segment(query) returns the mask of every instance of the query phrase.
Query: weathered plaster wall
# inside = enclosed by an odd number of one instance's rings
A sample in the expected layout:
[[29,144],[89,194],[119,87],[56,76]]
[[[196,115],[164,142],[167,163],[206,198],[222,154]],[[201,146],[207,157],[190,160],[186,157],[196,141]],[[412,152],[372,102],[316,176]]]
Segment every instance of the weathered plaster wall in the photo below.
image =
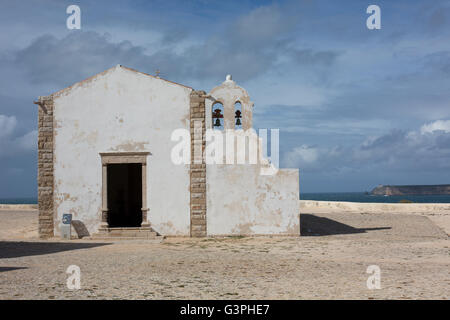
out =
[[147,184],[148,220],[156,231],[165,235],[189,235],[190,228],[189,193],[190,184],[189,165],[174,165],[170,159],[171,149],[175,143],[170,140],[173,130],[181,128],[189,130],[190,94],[192,89],[118,66],[99,75],[61,91],[54,95],[55,138],[54,142],[55,162],[54,166],[55,184],[55,233],[59,235],[59,225],[63,213],[73,213],[73,219],[83,222],[91,234],[96,232],[101,222],[102,193],[102,169],[100,152],[128,152],[133,151],[150,152],[147,161]]
[[[300,235],[299,220],[299,175],[297,169],[282,169],[272,175],[266,175],[272,167],[262,153],[262,141],[254,131],[248,130],[252,128],[252,120],[253,104],[246,90],[239,86],[232,80],[231,76],[227,76],[226,80],[220,85],[212,89],[205,102],[206,108],[206,128],[211,130],[211,110],[216,100],[224,105],[224,131],[215,131],[223,133],[220,139],[224,142],[223,162],[228,164],[208,164],[206,168],[207,186],[206,192],[207,202],[207,235],[256,235],[273,234]],[[234,115],[236,102],[240,102],[242,106],[242,130],[235,130],[235,119]],[[239,159],[246,159],[240,163]]]
[[299,235],[299,177],[297,169],[286,169],[280,170],[274,175],[261,175],[259,165],[207,165],[207,235],[228,235],[276,234]]

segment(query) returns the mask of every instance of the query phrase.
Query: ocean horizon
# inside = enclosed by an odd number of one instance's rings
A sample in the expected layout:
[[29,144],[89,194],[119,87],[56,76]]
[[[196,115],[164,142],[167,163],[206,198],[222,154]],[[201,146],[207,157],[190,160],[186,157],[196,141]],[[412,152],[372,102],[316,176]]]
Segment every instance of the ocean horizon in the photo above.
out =
[[[403,200],[407,200],[416,203],[450,203],[450,195],[405,195],[399,196],[397,195],[393,196],[371,195],[364,192],[328,192],[324,193],[300,193],[300,200],[330,201],[358,202],[363,203],[398,203]],[[0,198],[0,204],[37,204],[37,197],[23,197],[21,198]]]

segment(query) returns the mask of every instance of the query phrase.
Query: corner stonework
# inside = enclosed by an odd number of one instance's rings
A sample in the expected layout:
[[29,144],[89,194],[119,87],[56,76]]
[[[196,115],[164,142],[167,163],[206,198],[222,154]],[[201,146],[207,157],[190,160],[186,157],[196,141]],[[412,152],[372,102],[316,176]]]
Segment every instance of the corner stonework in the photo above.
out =
[[205,121],[205,104],[206,92],[202,91],[192,91],[190,98],[190,123],[191,145],[190,183],[190,233],[191,237],[204,237],[207,235],[206,226],[206,166],[204,155],[205,149],[205,136],[206,132]]
[[49,97],[39,97],[39,100],[35,103],[39,105],[38,116],[38,207],[39,211],[38,226],[38,233],[40,238],[48,238],[54,236],[54,203],[53,199],[54,189],[54,152],[53,143],[54,139],[53,108],[54,106],[53,99],[50,95]]

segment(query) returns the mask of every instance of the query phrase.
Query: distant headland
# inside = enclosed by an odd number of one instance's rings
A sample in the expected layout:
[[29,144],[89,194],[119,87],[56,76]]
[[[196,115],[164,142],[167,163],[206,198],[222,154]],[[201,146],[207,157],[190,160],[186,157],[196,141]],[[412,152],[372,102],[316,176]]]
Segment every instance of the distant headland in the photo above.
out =
[[396,195],[450,195],[450,183],[445,185],[405,185],[401,186],[387,185],[380,185],[373,189],[371,192],[372,195],[389,195],[387,196]]

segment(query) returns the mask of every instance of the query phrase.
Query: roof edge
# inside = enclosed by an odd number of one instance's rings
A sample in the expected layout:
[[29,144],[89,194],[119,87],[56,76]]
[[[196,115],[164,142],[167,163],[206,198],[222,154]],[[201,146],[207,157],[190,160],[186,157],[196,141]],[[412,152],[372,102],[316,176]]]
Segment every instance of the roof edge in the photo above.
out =
[[[126,70],[145,75],[150,77],[168,82],[172,84],[178,85],[191,90],[195,90],[193,88],[188,86],[155,76],[124,66],[120,64],[114,66],[92,76],[80,81],[73,84],[68,87],[62,89],[42,98],[46,99],[50,99],[58,97],[67,92],[80,85],[91,81],[114,70],[118,68],[122,68]],[[39,97],[40,101],[41,97]]]
[[193,90],[195,89],[189,86],[185,85],[172,81],[162,78],[158,76],[154,76],[137,70],[135,69],[130,68],[122,65],[117,65],[120,66],[122,68],[127,69],[127,70],[142,74],[148,76],[152,77],[153,78],[161,80],[174,84],[190,89]]

